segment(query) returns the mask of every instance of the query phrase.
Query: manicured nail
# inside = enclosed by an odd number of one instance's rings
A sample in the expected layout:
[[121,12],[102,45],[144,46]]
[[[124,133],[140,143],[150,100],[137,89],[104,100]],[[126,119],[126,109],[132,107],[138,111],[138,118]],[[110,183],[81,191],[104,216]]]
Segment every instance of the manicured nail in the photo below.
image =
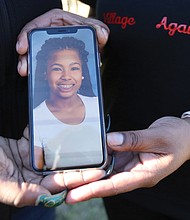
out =
[[67,190],[64,190],[63,192],[53,195],[40,195],[37,199],[35,204],[36,206],[41,205],[45,207],[50,207],[48,208],[55,207],[56,207],[62,204],[65,200],[67,194]]
[[122,145],[124,140],[123,134],[122,133],[118,133],[116,132],[114,133],[108,133],[107,136],[107,141],[110,146],[114,146],[115,147],[119,145]]

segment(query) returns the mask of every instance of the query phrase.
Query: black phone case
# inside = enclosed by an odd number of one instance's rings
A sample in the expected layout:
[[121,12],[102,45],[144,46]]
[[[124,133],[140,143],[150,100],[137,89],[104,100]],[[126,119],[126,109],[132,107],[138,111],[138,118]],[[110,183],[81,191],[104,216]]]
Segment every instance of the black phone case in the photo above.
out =
[[[98,48],[95,30],[89,26],[67,26],[61,27],[35,29],[30,32],[28,37],[29,41],[29,55],[28,59],[29,67],[29,117],[30,139],[31,159],[32,167],[36,172],[45,173],[55,171],[68,170],[72,169],[77,170],[91,168],[101,168],[105,167],[107,159],[106,142],[104,118],[102,95],[100,75],[100,65]],[[72,109],[70,115],[68,109]]]

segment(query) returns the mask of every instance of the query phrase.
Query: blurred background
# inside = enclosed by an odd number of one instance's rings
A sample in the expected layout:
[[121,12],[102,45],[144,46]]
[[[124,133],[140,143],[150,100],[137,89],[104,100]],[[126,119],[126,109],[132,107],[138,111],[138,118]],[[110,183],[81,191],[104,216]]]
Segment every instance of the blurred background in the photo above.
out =
[[[102,199],[93,199],[91,200],[73,205],[62,204],[62,205],[56,208],[56,220],[94,220],[99,219],[104,220],[108,220]],[[88,17],[90,9],[91,8],[87,5],[77,0],[62,0],[63,8],[66,11],[72,12],[73,13],[78,14],[84,17]]]
[[62,0],[63,9],[66,11],[67,11],[80,15],[84,17],[88,17],[90,9],[91,8],[87,5],[77,0]]

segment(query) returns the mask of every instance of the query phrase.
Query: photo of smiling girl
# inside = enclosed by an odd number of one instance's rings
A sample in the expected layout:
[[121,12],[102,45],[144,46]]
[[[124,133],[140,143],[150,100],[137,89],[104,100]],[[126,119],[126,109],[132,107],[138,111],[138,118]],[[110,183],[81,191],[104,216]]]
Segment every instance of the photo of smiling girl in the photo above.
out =
[[35,109],[33,110],[34,120],[34,157],[35,167],[40,170],[49,170],[60,169],[67,167],[91,165],[101,163],[102,154],[100,150],[101,142],[98,103],[98,97],[94,94],[89,74],[89,70],[87,65],[89,53],[85,49],[85,43],[81,40],[71,37],[65,37],[61,38],[51,38],[45,41],[36,57],[37,62],[35,74],[34,103]]

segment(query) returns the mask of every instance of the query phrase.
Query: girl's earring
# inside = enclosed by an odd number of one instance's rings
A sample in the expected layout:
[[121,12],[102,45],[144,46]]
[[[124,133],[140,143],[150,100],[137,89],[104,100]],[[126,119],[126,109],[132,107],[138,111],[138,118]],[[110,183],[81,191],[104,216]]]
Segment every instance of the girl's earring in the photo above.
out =
[[84,76],[82,76],[82,81],[84,78]]

